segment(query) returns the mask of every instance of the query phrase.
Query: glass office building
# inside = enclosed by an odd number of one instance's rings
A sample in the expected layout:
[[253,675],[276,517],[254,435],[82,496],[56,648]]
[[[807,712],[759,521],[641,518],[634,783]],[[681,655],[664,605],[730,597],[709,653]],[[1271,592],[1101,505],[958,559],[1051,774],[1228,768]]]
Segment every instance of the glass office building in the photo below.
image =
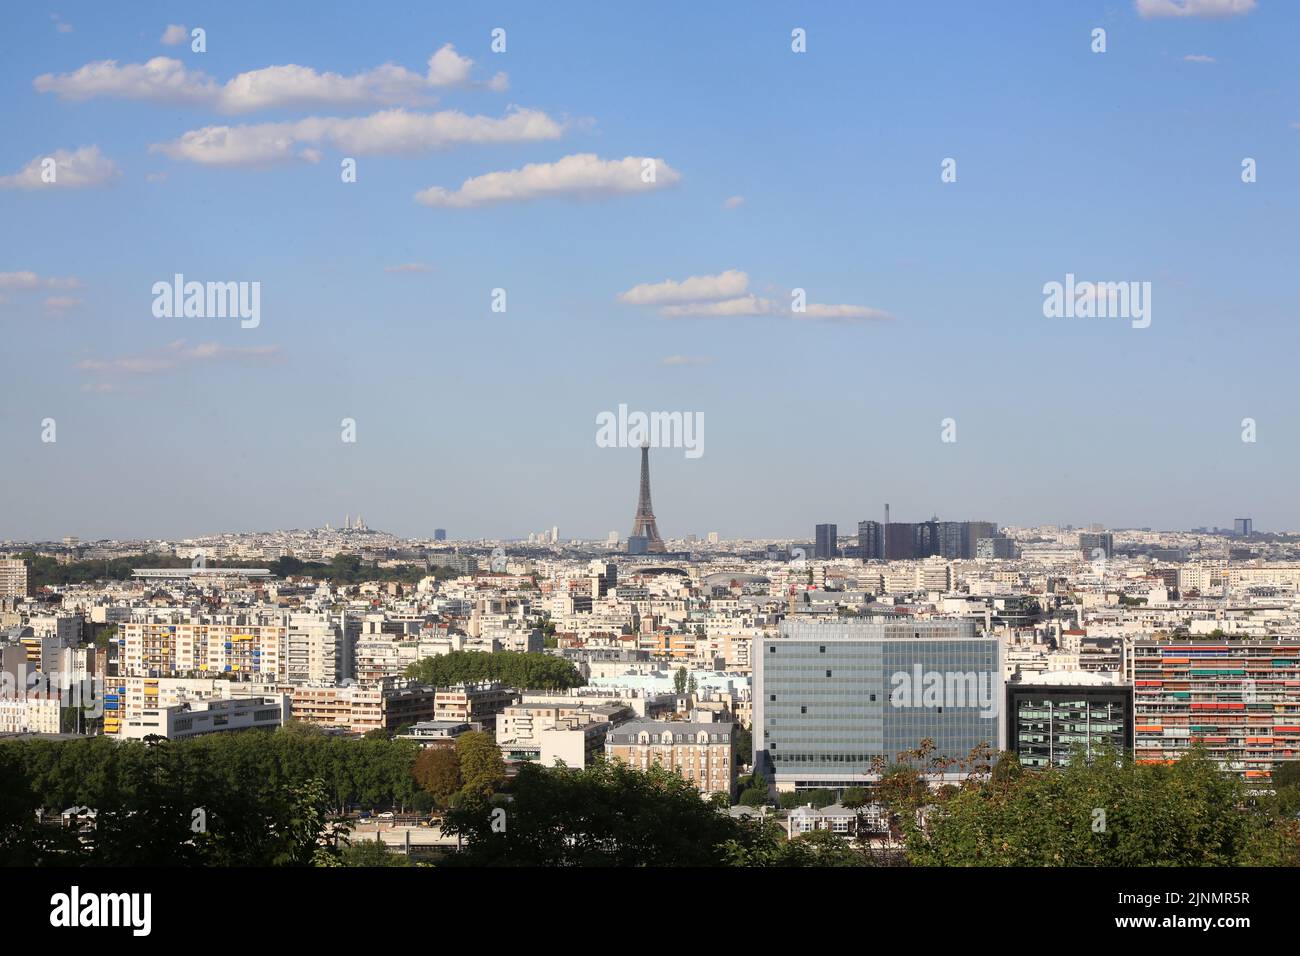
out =
[[1060,675],[1061,683],[1031,678],[1023,682],[1014,681],[1007,684],[1008,735],[1005,749],[1016,753],[1022,766],[1041,769],[1052,766],[1066,766],[1076,753],[1090,754],[1105,746],[1119,750],[1131,750],[1133,737],[1133,687],[1110,679],[1119,675],[1080,672]]
[[780,636],[761,640],[755,666],[754,707],[755,766],[782,790],[853,787],[874,780],[874,758],[882,756],[891,763],[899,753],[917,748],[926,737],[933,740],[937,754],[961,759],[982,743],[996,750],[1003,738],[1004,685],[997,638],[982,637],[971,620],[902,621],[892,618],[883,620],[782,622]]

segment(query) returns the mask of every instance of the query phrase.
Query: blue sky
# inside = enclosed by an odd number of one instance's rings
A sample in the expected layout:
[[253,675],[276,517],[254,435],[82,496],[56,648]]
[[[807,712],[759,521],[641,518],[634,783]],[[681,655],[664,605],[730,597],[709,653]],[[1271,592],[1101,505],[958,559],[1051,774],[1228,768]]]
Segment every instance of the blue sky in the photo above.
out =
[[[0,539],[194,534],[337,523],[349,512],[396,534],[511,537],[557,524],[565,537],[628,533],[635,503],[638,452],[596,447],[596,415],[619,407],[704,413],[704,456],[652,452],[656,512],[664,535],[810,536],[813,523],[892,515],[1183,528],[1252,515],[1261,530],[1300,528],[1292,479],[1300,458],[1294,379],[1300,82],[1293,65],[1300,6],[1238,0],[1236,16],[1143,16],[1134,3],[953,2],[861,5],[565,4],[376,4],[325,17],[317,4],[25,4],[7,10],[0,62],[0,325],[4,333]],[[783,308],[752,315],[670,317],[618,297],[638,285],[716,276],[743,271],[746,295],[785,305],[796,286],[816,305],[850,307],[842,319],[794,318]],[[1042,285],[1073,272],[1082,279],[1152,282],[1152,322],[1044,318]],[[261,282],[261,322],[153,317],[151,287],[179,272],[194,280]],[[477,203],[465,180],[594,154],[572,181],[558,167],[505,178],[510,200]],[[450,110],[474,142],[412,144],[402,131]],[[29,163],[67,151],[64,184],[32,185]],[[631,183],[615,164],[650,156],[663,164],[654,189]],[[258,164],[214,147],[210,126],[266,151]],[[169,24],[206,30],[207,52],[161,42]],[[346,122],[398,109],[397,130]],[[177,61],[149,80],[128,69],[159,57]],[[431,186],[460,197],[453,206],[417,202]],[[340,160],[357,158],[358,182],[341,183]],[[1242,158],[1257,160],[1258,182],[1241,182]],[[340,442],[341,419],[356,419],[357,442]],[[957,182],[939,182],[945,157],[957,159]],[[957,442],[940,442],[941,420],[956,419]],[[790,51],[793,28],[807,30],[807,53]],[[1172,0],[1147,0],[1146,13],[1180,11]],[[1244,417],[1257,420],[1258,441],[1240,441]],[[1106,53],[1090,52],[1093,28],[1106,29]],[[508,312],[489,309],[496,287],[507,289]],[[489,49],[494,27],[506,29],[506,53]],[[559,183],[559,193],[528,198],[539,181]],[[56,420],[57,442],[40,441],[44,418]],[[1191,13],[1213,12],[1222,0],[1192,0]],[[542,137],[510,132],[532,116]]]

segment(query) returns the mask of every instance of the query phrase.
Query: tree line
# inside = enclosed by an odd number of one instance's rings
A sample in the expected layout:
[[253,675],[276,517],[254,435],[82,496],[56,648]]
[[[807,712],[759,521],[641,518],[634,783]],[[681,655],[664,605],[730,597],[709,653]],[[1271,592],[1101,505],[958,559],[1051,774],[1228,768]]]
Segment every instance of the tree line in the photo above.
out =
[[560,690],[583,686],[586,682],[573,664],[565,659],[545,653],[500,651],[494,653],[475,651],[454,651],[447,654],[418,661],[407,668],[406,676],[427,685],[442,687],[469,682],[499,681],[509,687],[531,690]]

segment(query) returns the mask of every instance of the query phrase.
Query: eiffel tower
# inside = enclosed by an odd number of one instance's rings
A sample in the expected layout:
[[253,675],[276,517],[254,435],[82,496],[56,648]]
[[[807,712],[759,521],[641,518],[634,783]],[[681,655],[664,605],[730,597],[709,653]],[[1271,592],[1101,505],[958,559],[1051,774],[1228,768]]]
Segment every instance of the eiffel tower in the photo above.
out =
[[641,473],[639,498],[631,534],[634,537],[641,536],[647,538],[647,552],[652,553],[665,553],[666,548],[658,532],[651,501],[648,455],[649,445],[644,443],[641,448]]

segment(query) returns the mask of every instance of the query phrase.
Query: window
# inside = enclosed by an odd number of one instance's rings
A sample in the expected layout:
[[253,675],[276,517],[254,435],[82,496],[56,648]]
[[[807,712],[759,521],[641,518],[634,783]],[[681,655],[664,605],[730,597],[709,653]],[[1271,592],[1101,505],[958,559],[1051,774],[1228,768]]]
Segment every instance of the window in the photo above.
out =
[[825,676],[829,679],[832,675],[832,671],[828,669],[825,673]]

